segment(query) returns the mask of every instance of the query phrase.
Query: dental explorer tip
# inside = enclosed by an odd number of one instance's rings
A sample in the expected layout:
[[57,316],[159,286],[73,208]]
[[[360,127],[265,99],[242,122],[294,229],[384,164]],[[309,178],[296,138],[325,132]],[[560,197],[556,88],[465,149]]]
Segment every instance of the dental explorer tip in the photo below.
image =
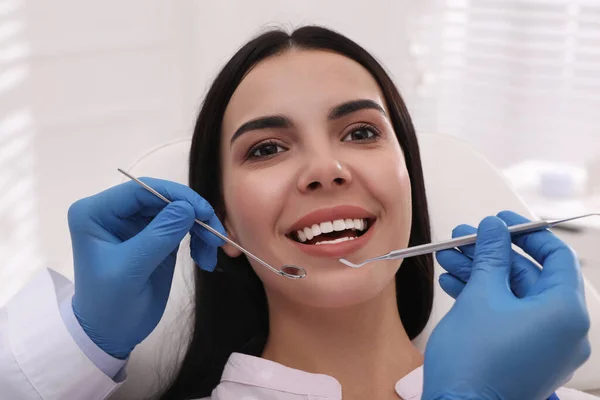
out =
[[342,258],[338,260],[347,266],[351,267],[352,268],[358,268],[361,266],[356,264],[355,264],[345,259]]

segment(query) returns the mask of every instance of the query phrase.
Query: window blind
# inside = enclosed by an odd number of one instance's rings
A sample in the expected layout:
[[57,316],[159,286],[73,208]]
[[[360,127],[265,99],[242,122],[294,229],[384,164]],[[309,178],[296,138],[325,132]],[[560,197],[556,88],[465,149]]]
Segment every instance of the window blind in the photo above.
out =
[[600,2],[577,0],[439,0],[433,1],[416,18],[409,29],[412,40],[412,51],[422,76],[416,92],[409,102],[418,130],[451,134],[466,139],[477,147],[500,168],[529,159],[551,160],[581,165],[600,154]]

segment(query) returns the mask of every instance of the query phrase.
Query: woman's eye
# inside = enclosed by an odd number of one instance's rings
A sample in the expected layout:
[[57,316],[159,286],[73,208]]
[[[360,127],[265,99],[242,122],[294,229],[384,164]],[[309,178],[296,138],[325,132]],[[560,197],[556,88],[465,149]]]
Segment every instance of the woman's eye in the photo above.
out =
[[280,152],[285,151],[283,147],[275,143],[265,143],[253,148],[249,154],[250,158],[262,158],[271,156]]
[[367,127],[361,127],[354,130],[348,134],[343,138],[343,141],[364,141],[376,138],[378,136],[374,129]]

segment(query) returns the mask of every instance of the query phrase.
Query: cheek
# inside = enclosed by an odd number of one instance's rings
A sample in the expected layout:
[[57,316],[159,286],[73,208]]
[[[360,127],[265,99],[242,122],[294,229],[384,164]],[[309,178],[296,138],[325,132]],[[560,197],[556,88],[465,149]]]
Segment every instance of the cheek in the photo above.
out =
[[398,192],[395,198],[398,205],[398,236],[401,238],[400,247],[406,247],[408,246],[411,234],[412,222],[412,194],[410,178],[406,169],[405,169],[397,174],[398,183],[397,188]]
[[403,238],[402,246],[408,244],[412,222],[412,191],[410,177],[403,161],[394,171],[391,171],[389,179],[393,181],[393,185],[389,186],[394,188],[389,195],[390,206],[396,207],[395,216],[398,223],[399,236]]
[[[397,183],[396,187],[397,189],[397,193],[395,197],[397,199],[404,211],[405,215],[412,217],[412,191],[410,177],[406,168],[403,164],[397,171],[394,176]],[[411,219],[409,217],[409,222]]]
[[284,179],[284,175],[275,173],[266,169],[262,171],[238,171],[228,174],[224,179],[224,197],[228,218],[234,235],[241,244],[250,246],[263,239],[267,234],[271,234],[279,212],[285,203],[285,194],[288,190],[288,182]]
[[410,178],[402,152],[399,150],[395,150],[379,157],[376,165],[372,164],[374,167],[373,173],[369,174],[371,178],[368,181],[371,190],[382,205],[386,215],[390,216],[396,219],[400,217],[404,220],[406,219],[410,222],[412,218],[412,191]]

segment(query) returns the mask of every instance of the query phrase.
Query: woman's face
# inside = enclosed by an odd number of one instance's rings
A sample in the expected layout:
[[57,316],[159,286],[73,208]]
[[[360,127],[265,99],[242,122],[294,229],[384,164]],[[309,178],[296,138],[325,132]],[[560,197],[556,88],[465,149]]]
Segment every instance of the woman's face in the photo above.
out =
[[[245,77],[233,95],[224,115],[221,148],[224,195],[226,212],[225,225],[231,238],[276,268],[286,264],[300,265],[307,270],[305,279],[291,280],[277,275],[251,260],[251,264],[263,282],[268,296],[283,296],[289,300],[319,307],[339,307],[369,300],[393,282],[399,261],[373,263],[356,270],[339,263],[339,257],[355,262],[407,246],[411,223],[411,187],[402,151],[392,126],[382,92],[373,77],[359,63],[338,54],[313,50],[292,50],[262,61]],[[224,250],[231,256],[239,256],[240,252],[226,244]]]

